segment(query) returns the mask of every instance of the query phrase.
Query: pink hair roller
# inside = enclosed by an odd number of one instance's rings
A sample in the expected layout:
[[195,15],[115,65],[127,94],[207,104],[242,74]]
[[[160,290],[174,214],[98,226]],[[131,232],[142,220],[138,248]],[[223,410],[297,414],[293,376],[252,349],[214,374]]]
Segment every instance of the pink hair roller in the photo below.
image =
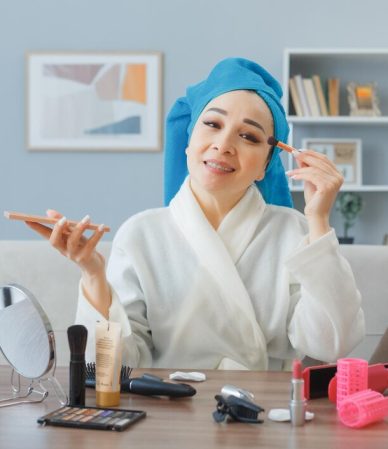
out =
[[368,363],[365,359],[349,358],[342,358],[337,361],[337,411],[342,400],[351,394],[368,389]]
[[369,389],[358,392],[344,398],[341,402],[338,409],[338,414],[341,422],[347,426],[355,428],[360,428],[377,421],[384,419],[388,414],[388,398],[386,398],[380,393]]

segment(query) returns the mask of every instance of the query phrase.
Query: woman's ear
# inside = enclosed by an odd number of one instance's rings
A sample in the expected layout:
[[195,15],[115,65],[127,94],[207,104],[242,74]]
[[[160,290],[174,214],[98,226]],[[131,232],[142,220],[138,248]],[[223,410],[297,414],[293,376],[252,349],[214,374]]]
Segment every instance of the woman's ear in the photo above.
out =
[[268,155],[267,159],[261,173],[259,175],[256,179],[256,181],[261,181],[265,176],[266,170],[272,158],[274,147],[271,147],[271,148]]
[[262,173],[258,176],[256,177],[255,181],[261,181],[265,176],[265,168]]
[[255,180],[257,181],[261,181],[265,176],[265,173],[267,168],[269,164],[271,159],[272,153],[271,153],[269,157],[268,157],[266,162],[265,163],[264,167],[262,168],[262,172],[259,174]]

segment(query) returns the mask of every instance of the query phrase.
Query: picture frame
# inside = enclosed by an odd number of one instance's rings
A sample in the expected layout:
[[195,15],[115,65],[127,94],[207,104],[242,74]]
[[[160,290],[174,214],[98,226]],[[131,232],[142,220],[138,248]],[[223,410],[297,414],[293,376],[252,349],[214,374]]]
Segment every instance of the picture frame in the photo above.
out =
[[162,53],[156,52],[28,52],[26,57],[26,145],[29,151],[159,151],[162,147]]
[[365,83],[361,84],[353,82],[349,82],[347,86],[349,109],[350,107],[350,116],[381,116],[381,112],[379,108],[379,100],[377,96],[376,90],[377,86],[376,83]]
[[342,174],[344,178],[344,186],[351,187],[360,187],[362,184],[362,143],[361,139],[345,138],[307,138],[302,139],[302,149],[310,149],[326,155],[336,166],[337,168]]

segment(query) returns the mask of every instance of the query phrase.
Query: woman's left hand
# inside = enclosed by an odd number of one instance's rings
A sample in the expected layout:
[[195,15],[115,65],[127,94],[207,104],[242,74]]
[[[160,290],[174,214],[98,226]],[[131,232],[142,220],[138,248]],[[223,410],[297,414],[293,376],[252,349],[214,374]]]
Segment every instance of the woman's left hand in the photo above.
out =
[[325,155],[312,150],[304,150],[294,154],[298,168],[288,171],[286,174],[296,180],[300,180],[304,181],[304,187],[305,207],[304,211],[305,215],[308,220],[329,220],[329,216],[337,194],[344,180],[343,176],[338,170],[333,162],[328,159]]

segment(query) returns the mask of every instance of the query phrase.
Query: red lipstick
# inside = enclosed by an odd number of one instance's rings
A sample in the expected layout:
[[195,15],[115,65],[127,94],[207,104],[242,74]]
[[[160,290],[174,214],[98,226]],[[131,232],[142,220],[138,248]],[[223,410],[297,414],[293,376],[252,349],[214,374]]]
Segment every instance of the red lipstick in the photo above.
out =
[[291,383],[291,398],[289,406],[290,410],[291,422],[293,426],[302,426],[305,422],[306,402],[304,394],[304,380],[302,374],[302,365],[300,360],[295,359],[293,362],[293,367]]

